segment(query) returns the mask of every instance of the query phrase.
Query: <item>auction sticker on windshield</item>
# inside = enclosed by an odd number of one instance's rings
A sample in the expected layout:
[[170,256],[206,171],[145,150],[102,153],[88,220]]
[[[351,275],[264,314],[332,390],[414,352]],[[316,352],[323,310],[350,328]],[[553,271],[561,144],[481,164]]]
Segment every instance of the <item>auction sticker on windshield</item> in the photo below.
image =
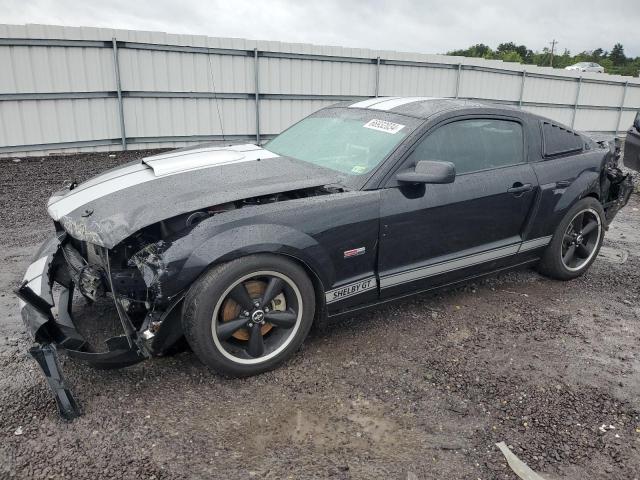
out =
[[405,127],[405,125],[403,125],[387,121],[376,119],[372,119],[364,125],[364,128],[367,128],[384,132],[392,134],[395,134]]

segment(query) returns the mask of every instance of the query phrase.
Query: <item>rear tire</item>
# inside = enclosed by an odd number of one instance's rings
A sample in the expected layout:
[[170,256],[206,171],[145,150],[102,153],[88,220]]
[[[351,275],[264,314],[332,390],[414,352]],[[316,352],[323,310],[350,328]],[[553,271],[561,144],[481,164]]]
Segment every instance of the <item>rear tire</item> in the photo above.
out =
[[269,253],[244,257],[210,268],[192,285],[185,299],[182,322],[185,336],[190,346],[201,361],[214,371],[227,376],[240,377],[255,375],[275,368],[293,354],[301,345],[308,333],[315,315],[315,296],[312,283],[302,268],[286,258]]
[[584,274],[595,260],[597,256],[603,241],[606,223],[605,213],[599,201],[591,197],[586,197],[577,202],[567,213],[556,229],[551,242],[545,251],[537,268],[540,273],[558,280],[568,280],[576,278]]

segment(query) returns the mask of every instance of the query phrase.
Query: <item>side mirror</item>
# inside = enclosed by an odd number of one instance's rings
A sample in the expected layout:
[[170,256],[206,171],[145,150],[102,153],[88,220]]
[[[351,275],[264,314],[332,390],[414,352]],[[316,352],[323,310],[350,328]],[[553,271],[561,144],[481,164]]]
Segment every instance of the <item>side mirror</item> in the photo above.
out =
[[636,130],[640,131],[640,112],[638,112],[635,117],[634,120],[633,125],[636,129]]
[[396,175],[396,179],[400,182],[404,183],[421,184],[445,184],[454,182],[456,173],[454,164],[450,162],[422,160],[418,162],[413,170],[408,170],[400,172]]

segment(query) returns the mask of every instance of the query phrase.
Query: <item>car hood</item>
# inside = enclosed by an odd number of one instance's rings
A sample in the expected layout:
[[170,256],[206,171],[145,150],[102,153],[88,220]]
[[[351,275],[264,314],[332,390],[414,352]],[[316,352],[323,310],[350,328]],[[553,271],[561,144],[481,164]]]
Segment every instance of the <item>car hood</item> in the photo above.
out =
[[78,239],[110,248],[142,228],[177,215],[208,207],[242,199],[288,191],[340,183],[340,174],[290,157],[283,157],[255,145],[237,145],[224,147],[203,146],[178,150],[145,158],[108,171],[73,188],[57,192],[48,201],[48,214],[72,236]]

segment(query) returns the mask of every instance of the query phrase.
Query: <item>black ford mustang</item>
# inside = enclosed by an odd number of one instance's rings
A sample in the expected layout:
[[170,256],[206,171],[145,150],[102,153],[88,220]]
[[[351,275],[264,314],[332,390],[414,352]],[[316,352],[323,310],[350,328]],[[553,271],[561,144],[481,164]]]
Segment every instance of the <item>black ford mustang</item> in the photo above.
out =
[[[73,356],[102,368],[128,365],[163,353],[184,336],[202,362],[222,374],[242,377],[274,368],[298,349],[314,322],[322,323],[348,312],[510,268],[531,265],[553,278],[568,280],[584,273],[595,259],[610,221],[629,198],[632,180],[617,167],[619,152],[613,142],[597,141],[550,120],[515,109],[462,100],[391,97],[352,102],[320,110],[274,138],[265,146],[200,146],[153,156],[109,171],[93,179],[55,194],[47,205],[58,234],[39,249],[18,291],[23,319],[38,345],[30,350],[43,368],[63,415],[73,417],[78,410],[57,366],[55,344]],[[106,341],[106,348],[87,342],[72,310],[74,293],[95,302],[106,295],[114,300],[122,332]]]

